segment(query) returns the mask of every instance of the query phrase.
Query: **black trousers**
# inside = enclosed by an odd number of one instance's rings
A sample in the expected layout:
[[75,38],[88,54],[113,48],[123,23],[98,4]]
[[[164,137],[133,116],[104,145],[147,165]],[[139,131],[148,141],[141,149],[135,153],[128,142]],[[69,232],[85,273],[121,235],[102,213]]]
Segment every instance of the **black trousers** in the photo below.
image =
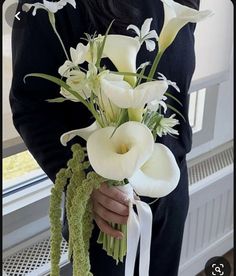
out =
[[[152,233],[151,254],[149,276],[177,276],[180,258],[184,226],[187,214],[189,203],[188,182],[188,178],[186,162],[184,159],[180,165],[181,177],[178,185],[174,191],[167,196],[159,199],[153,204],[151,206],[153,213],[153,226]],[[121,263],[117,265],[111,257],[107,256],[106,252],[102,249],[101,245],[96,242],[99,232],[99,228],[95,226],[90,243],[90,253],[91,271],[94,276],[124,276],[124,264]],[[138,257],[135,268],[135,276],[139,276],[138,269]],[[68,239],[68,231],[65,226],[63,233],[65,238]],[[145,202],[151,202],[150,198],[142,198]]]

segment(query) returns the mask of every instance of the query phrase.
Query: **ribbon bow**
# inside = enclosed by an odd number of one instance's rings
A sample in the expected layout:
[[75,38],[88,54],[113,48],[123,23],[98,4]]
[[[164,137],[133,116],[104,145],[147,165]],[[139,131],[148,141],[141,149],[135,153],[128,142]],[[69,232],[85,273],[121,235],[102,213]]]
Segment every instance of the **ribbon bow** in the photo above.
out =
[[[149,276],[150,252],[151,241],[152,223],[152,213],[151,209],[147,203],[141,201],[134,198],[134,193],[133,189],[130,184],[125,185],[117,187],[123,192],[125,192],[128,197],[129,201],[129,216],[127,224],[127,250],[125,266],[125,276],[130,276],[134,275],[134,269],[137,252],[138,244],[140,238],[139,271],[139,276]],[[137,209],[137,215],[135,212],[132,205],[136,205]]]

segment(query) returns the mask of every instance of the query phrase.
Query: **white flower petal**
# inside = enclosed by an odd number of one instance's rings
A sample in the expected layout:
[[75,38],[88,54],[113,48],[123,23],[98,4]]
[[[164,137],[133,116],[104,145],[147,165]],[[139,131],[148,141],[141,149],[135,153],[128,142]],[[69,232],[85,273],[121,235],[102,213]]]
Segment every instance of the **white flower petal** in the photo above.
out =
[[150,40],[145,40],[145,42],[147,50],[151,52],[155,50],[156,44],[154,41]]
[[[111,136],[114,131],[115,127],[109,127],[103,128],[93,133],[89,138],[87,142],[87,150],[90,163],[94,170],[100,175],[106,178],[114,180],[122,180],[131,177],[137,169],[141,167],[150,157],[152,153],[154,144],[152,133],[145,125],[137,122],[127,122],[118,127],[113,136]],[[122,152],[122,147],[126,147],[128,151]]]
[[80,129],[73,130],[65,133],[60,137],[60,141],[63,146],[66,146],[68,142],[74,138],[75,136],[79,136],[85,140],[87,141],[89,137],[92,133],[96,131],[100,128],[96,121],[93,124],[88,127]]
[[22,10],[24,6],[27,7],[23,10],[27,12],[33,7],[32,15],[35,16],[37,12],[38,9],[42,9],[47,10],[45,6],[41,3],[38,2],[34,4],[24,3],[22,7]]
[[63,65],[59,67],[58,72],[62,77],[67,77],[71,74],[69,74],[70,72],[70,68],[71,70],[74,66],[74,64],[70,61],[68,60],[67,59]]
[[101,88],[103,92],[111,101],[113,103],[117,106],[121,108],[128,108],[132,106],[133,100],[133,90],[129,83],[125,81],[121,80],[115,81],[117,80],[113,80],[107,79],[106,77],[101,80]]
[[76,8],[76,4],[75,0],[62,0],[55,2],[44,0],[43,1],[43,3],[39,3],[39,2],[32,4],[24,3],[24,4],[28,9],[24,10],[27,12],[31,7],[34,7],[32,14],[34,16],[36,15],[37,9],[43,9],[47,11],[52,13],[56,13],[56,12],[64,7],[67,3],[71,4],[74,8]]
[[148,60],[147,62],[145,62],[141,64],[140,65],[137,69],[137,71],[144,68],[145,67],[151,64],[150,63]]
[[78,102],[81,101],[72,94],[68,91],[62,87],[61,86],[60,94],[62,95],[69,100],[74,102]]
[[152,19],[153,21],[153,18],[149,18],[145,20],[141,28],[141,38],[142,38],[148,34],[150,30]]
[[145,37],[145,39],[153,39],[153,38],[157,40],[158,40],[158,36],[156,31],[154,30],[150,31]]
[[76,8],[76,1],[74,0],[64,0],[71,5],[75,8]]
[[165,102],[164,101],[160,101],[159,104],[163,107],[164,111],[164,115],[165,114],[167,110],[167,106]]
[[142,167],[142,168],[135,172],[133,176],[129,178],[129,182],[134,189],[137,194],[141,196],[156,197],[162,197],[167,195],[175,189],[178,184],[180,177],[180,171],[174,156],[170,150],[165,146],[161,144],[155,143],[153,153],[151,157]]
[[43,0],[44,7],[45,6],[48,10],[48,11],[52,13],[56,13],[59,10],[63,8],[66,4],[66,2],[61,0],[56,2],[49,1],[45,0]]
[[140,31],[138,27],[132,24],[128,26],[127,29],[127,30],[131,30],[129,29],[133,30],[140,38]]
[[166,91],[168,87],[168,85],[166,81],[161,80],[157,80],[157,81],[146,82],[141,84],[134,89],[133,98],[133,103],[131,107],[134,108],[142,108],[145,104],[150,102],[154,100],[160,101],[161,100],[163,95]]
[[85,99],[88,99],[91,95],[91,90],[86,84],[86,77],[85,73],[82,72],[77,70],[72,70],[74,71],[71,71],[70,75],[67,79],[66,83],[70,86],[72,90],[76,92],[82,97]]
[[138,86],[134,89],[125,81],[111,81],[104,77],[101,81],[101,88],[105,95],[116,105],[121,108],[143,108],[145,104],[150,102],[154,100],[161,100],[162,96],[167,91],[168,85],[166,81],[162,80],[155,81],[149,82],[144,83]]
[[76,66],[83,63],[88,59],[88,55],[89,47],[88,45],[85,45],[81,43],[79,43],[75,50],[72,46],[70,49],[70,54],[72,62],[75,66]]

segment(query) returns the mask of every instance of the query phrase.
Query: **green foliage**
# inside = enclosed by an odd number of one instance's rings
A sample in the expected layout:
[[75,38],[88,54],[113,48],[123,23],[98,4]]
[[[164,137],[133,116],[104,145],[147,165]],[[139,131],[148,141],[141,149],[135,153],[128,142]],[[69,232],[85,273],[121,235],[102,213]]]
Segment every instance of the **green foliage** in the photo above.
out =
[[147,110],[144,115],[143,118],[143,122],[151,131],[153,135],[155,141],[158,133],[156,131],[158,127],[163,116],[164,115],[159,114],[158,112],[154,111]]
[[62,226],[60,221],[61,215],[61,210],[60,206],[64,189],[67,184],[66,208],[69,230],[69,259],[73,254],[73,276],[87,276],[92,275],[90,271],[89,248],[89,242],[92,232],[93,227],[92,216],[92,206],[90,198],[93,189],[97,189],[104,180],[103,178],[94,172],[90,172],[86,175],[84,170],[88,168],[90,164],[85,160],[85,154],[83,148],[77,144],[72,146],[73,157],[67,163],[67,169],[61,169],[57,175],[54,187],[53,186],[50,202],[50,207],[51,237],[51,276],[60,276],[60,270],[59,266],[60,258],[60,248],[62,237],[61,230]]

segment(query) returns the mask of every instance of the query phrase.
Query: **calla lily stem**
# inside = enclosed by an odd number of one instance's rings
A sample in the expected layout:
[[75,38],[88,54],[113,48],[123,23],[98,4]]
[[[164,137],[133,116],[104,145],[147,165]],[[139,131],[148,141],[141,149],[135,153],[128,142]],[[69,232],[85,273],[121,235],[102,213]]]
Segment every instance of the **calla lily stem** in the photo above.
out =
[[158,51],[157,55],[156,56],[150,71],[148,76],[148,80],[146,81],[150,81],[150,79],[153,79],[155,73],[160,60],[164,52],[162,51]]

